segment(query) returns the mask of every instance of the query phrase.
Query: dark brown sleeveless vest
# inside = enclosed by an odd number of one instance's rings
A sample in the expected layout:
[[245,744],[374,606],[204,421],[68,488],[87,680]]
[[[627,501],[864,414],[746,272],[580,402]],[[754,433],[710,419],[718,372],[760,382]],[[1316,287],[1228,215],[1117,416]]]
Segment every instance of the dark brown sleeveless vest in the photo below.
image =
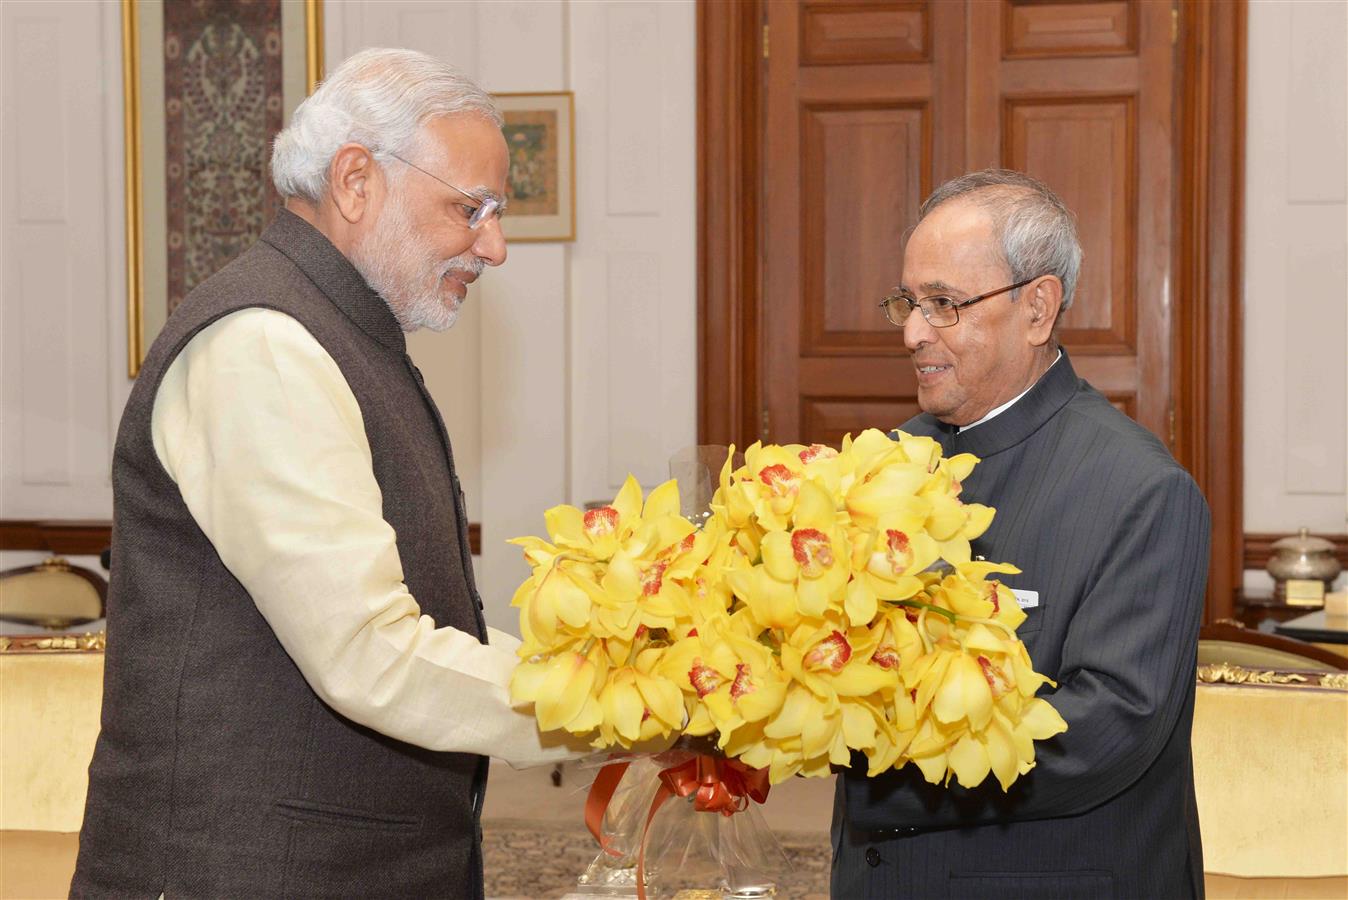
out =
[[[90,769],[90,786],[72,895],[131,897],[480,897],[479,817],[486,759],[465,754],[431,752],[382,736],[339,715],[315,695],[243,589],[199,529],[154,452],[151,433],[152,406],[161,378],[194,334],[225,315],[249,307],[275,308],[299,321],[335,360],[359,403],[388,522],[394,527],[407,585],[426,615],[486,640],[471,569],[466,518],[447,434],[389,310],[344,256],[306,222],[284,210],[258,243],[194,291],[170,319],[151,349],[121,419],[113,463],[114,528],[102,729]],[[315,546],[335,536],[315,532]]]

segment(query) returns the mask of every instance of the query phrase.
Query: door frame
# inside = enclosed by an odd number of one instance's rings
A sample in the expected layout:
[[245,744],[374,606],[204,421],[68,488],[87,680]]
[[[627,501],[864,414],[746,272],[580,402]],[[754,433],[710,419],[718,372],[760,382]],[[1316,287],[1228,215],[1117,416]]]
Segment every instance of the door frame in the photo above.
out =
[[[1171,448],[1207,497],[1213,516],[1212,549],[1205,617],[1208,622],[1232,616],[1243,579],[1243,340],[1241,319],[1245,128],[1247,0],[1219,4],[1177,0],[1176,117],[1177,160],[1172,271],[1175,278],[1172,350],[1174,419]],[[762,184],[744,173],[761,173],[762,74],[767,41],[763,0],[730,3],[702,0],[697,5],[698,363],[698,431],[700,443],[747,444],[761,434],[761,369],[759,355],[761,310]]]

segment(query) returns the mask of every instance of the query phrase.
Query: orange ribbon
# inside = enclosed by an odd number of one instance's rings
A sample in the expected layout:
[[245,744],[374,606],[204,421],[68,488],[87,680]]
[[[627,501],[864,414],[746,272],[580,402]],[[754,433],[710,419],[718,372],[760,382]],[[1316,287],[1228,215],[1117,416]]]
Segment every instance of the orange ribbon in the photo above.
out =
[[[750,800],[763,804],[769,794],[770,784],[768,770],[751,768],[737,761],[699,754],[679,765],[668,768],[659,773],[660,785],[653,799],[645,821],[638,856],[636,886],[639,900],[645,900],[644,855],[651,822],[664,802],[674,796],[692,797],[695,810],[702,812],[718,812],[727,817],[746,809]],[[629,764],[625,762],[606,765],[599,772],[587,798],[585,816],[586,825],[605,853],[621,857],[621,852],[612,848],[602,832],[602,821],[611,799]]]

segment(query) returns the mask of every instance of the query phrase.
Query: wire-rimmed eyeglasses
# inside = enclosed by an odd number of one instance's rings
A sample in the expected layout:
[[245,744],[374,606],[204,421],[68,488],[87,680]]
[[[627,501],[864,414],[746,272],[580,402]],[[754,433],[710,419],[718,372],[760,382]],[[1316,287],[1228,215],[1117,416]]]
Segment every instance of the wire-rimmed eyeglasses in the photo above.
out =
[[395,159],[450,188],[473,201],[476,205],[467,211],[467,228],[475,230],[488,218],[494,216],[499,217],[504,209],[504,203],[496,197],[480,197],[454,185],[396,154],[390,153],[388,155]]
[[916,299],[906,293],[900,292],[886,296],[879,304],[889,322],[898,327],[903,327],[914,310],[920,309],[927,322],[934,327],[940,328],[953,326],[959,322],[959,310],[984,300],[1026,286],[1042,275],[960,301],[946,295],[937,295]]

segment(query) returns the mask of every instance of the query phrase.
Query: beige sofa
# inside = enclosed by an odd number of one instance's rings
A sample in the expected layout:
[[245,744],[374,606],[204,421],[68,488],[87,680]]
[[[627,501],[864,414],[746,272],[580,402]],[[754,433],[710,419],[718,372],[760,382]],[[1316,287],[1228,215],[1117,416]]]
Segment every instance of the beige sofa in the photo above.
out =
[[87,784],[87,770],[99,728],[104,656],[100,637],[77,639],[0,638],[0,898],[51,898],[67,896],[74,869]]
[[1198,686],[1193,736],[1195,783],[1202,833],[1208,897],[1250,900],[1348,898],[1348,674],[1282,672],[1230,666],[1200,667],[1200,676],[1211,680]]

